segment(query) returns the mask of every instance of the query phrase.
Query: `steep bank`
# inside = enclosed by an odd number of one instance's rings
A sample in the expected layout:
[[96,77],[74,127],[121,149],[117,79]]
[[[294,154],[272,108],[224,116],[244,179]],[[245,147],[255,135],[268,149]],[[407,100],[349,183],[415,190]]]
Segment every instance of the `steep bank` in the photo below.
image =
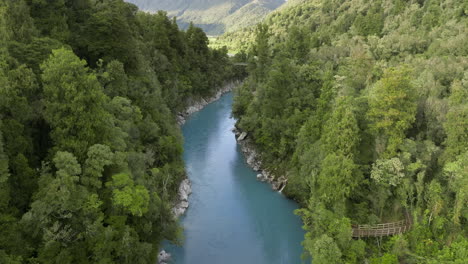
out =
[[[221,98],[221,96],[231,91],[236,87],[242,84],[242,80],[236,80],[227,82],[222,86],[217,91],[214,95],[206,98],[202,98],[198,100],[193,100],[190,105],[186,110],[177,114],[177,122],[180,127],[185,123],[187,118],[192,114],[201,110],[206,106],[211,103]],[[175,204],[172,209],[173,217],[178,218],[185,213],[189,206],[189,202],[188,198],[192,192],[191,182],[189,178],[186,178],[180,183],[178,191],[178,198]],[[158,256],[158,263],[163,264],[170,260],[171,255],[164,250],[161,250]]]
[[[297,212],[302,216],[307,233],[304,243],[307,254],[313,255],[313,263],[421,263],[464,263],[467,254],[460,254],[460,248],[467,248],[468,218],[466,206],[468,199],[463,193],[468,187],[466,173],[468,156],[467,137],[468,92],[467,8],[466,1],[318,1],[301,1],[301,2],[277,12],[252,32],[251,62],[249,76],[234,98],[233,114],[244,134],[237,136],[252,141],[257,151],[248,158],[253,161],[259,156],[262,160],[261,165],[280,175],[288,175],[288,183],[283,192],[296,198],[305,207]],[[411,212],[414,224],[410,231],[398,236],[380,238],[377,244],[371,239],[353,240],[353,225],[393,222],[404,218],[406,210]],[[233,38],[244,44],[247,38]]]
[[268,170],[264,167],[259,153],[256,149],[253,141],[249,138],[249,134],[246,132],[242,132],[237,126],[233,130],[237,142],[241,148],[241,151],[244,153],[247,164],[255,171],[258,172],[256,178],[261,181],[269,183],[274,190],[281,192],[283,191],[287,184],[288,179],[284,176],[280,176],[276,175]]
[[[219,99],[223,95],[231,91],[236,87],[242,84],[242,80],[234,80],[225,83],[224,85],[220,87],[214,95],[206,98],[202,98],[198,100],[193,100],[190,105],[186,110],[177,114],[177,122],[180,127],[185,123],[187,118],[192,114],[199,111],[209,104]],[[187,178],[181,182],[178,191],[179,198],[176,203],[172,210],[174,216],[177,218],[183,215],[189,206],[188,196],[191,194],[191,181]]]
[[243,263],[268,264],[299,263],[302,250],[301,241],[304,235],[300,218],[292,212],[299,207],[295,203],[256,179],[257,173],[248,166],[232,131],[235,121],[231,116],[232,93],[228,93],[190,117],[182,128],[184,139],[184,158],[187,174],[192,182],[192,193],[190,197],[190,207],[180,221],[184,229],[184,239],[181,247],[167,243],[163,244],[164,249],[172,254],[172,264],[212,263],[234,264]]
[[208,104],[217,100],[223,95],[231,91],[236,87],[242,84],[242,80],[235,80],[227,82],[219,88],[215,94],[209,97],[205,98],[201,98],[197,100],[193,100],[188,103],[190,106],[185,110],[177,114],[177,123],[181,126],[184,124],[188,116],[204,108]]

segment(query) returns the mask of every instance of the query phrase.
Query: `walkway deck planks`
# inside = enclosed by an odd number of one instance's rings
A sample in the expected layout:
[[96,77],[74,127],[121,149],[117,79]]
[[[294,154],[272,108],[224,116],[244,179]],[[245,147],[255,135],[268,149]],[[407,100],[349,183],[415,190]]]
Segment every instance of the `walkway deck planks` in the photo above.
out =
[[409,231],[412,225],[412,220],[407,213],[406,219],[401,221],[381,224],[373,225],[353,225],[352,232],[353,230],[352,237],[354,238],[377,237],[388,236],[400,234]]

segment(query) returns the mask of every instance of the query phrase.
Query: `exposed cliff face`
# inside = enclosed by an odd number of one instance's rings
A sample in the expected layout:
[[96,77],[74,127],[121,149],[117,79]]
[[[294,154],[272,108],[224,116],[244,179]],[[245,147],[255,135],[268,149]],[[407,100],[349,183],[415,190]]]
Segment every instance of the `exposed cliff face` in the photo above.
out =
[[135,4],[142,10],[153,12],[160,10],[167,11],[169,16],[174,16],[178,18],[179,25],[184,28],[191,22],[205,30],[210,35],[218,35],[228,31],[232,31],[244,27],[256,24],[269,13],[279,7],[287,1],[283,0],[160,0],[156,1],[150,0],[126,0]]

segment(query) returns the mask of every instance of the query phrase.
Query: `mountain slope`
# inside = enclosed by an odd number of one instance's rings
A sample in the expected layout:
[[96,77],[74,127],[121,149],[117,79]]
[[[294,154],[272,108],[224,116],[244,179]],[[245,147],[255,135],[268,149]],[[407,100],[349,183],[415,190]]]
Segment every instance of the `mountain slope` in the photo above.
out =
[[180,25],[184,28],[191,22],[202,28],[210,35],[218,35],[225,32],[237,30],[243,27],[258,23],[264,17],[269,13],[282,5],[286,0],[213,0],[209,1],[205,0],[163,0],[159,1],[145,0],[126,0],[133,3],[143,10],[150,11],[164,10],[168,12],[168,15],[177,17]]

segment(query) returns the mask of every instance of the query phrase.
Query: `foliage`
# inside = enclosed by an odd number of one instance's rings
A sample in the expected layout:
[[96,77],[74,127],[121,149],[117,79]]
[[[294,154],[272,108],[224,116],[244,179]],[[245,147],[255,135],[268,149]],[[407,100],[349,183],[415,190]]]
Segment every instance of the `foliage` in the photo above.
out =
[[391,157],[395,155],[398,146],[402,144],[405,137],[405,133],[414,121],[415,117],[416,106],[414,102],[412,88],[409,78],[409,74],[401,70],[390,69],[384,74],[383,78],[376,83],[374,88],[370,91],[368,116],[371,123],[369,127],[373,132],[377,141],[376,144],[376,152],[384,157]]
[[229,1],[223,0],[212,0],[208,1],[198,0],[184,0],[180,1],[166,0],[150,1],[152,0],[128,0],[138,6],[143,10],[153,12],[160,10],[166,10],[170,16],[176,16],[178,20],[178,24],[185,29],[193,22],[198,27],[202,28],[209,35],[220,35],[226,32],[234,31],[244,27],[253,25],[259,22],[268,14],[286,2],[283,0],[264,0],[260,1],[248,0],[234,0]]
[[51,128],[51,138],[54,142],[55,148],[69,151],[76,154],[81,161],[90,146],[100,142],[106,142],[105,136],[111,134],[107,131],[109,125],[105,123],[111,118],[104,107],[108,100],[103,92],[99,82],[94,74],[88,72],[85,61],[81,60],[69,50],[61,49],[53,51],[52,55],[41,67],[43,72],[42,77],[44,88],[43,101],[44,99],[44,117]]
[[141,216],[148,211],[148,207],[149,197],[148,190],[144,186],[140,185],[135,185],[127,173],[121,173],[112,176],[112,181],[107,183],[106,186],[111,188],[113,193],[112,200],[115,205],[123,208],[133,215]]
[[120,0],[82,0],[76,1],[0,0],[0,263],[155,263],[161,240],[180,241],[180,227],[170,211],[177,196],[178,186],[185,176],[182,158],[182,138],[174,116],[194,100],[211,95],[225,82],[242,76],[242,72],[233,70],[225,49],[213,50],[208,47],[207,38],[201,29],[192,27],[185,33],[163,12],[149,14],[141,12],[133,5]]
[[[302,207],[297,213],[302,217],[307,234],[303,243],[307,255],[311,255],[314,263],[461,263],[467,260],[462,249],[460,255],[455,253],[461,245],[466,244],[468,234],[466,166],[467,136],[467,77],[468,65],[466,4],[461,1],[361,1],[323,1],[299,0],[290,2],[284,8],[267,16],[261,25],[226,34],[217,40],[218,44],[225,44],[232,50],[243,50],[250,59],[249,76],[244,85],[235,91],[233,114],[238,120],[237,127],[248,132],[262,158],[263,165],[277,177],[283,176],[289,178],[284,193],[301,203]],[[375,224],[403,220],[407,211],[413,219],[412,230],[400,236],[361,240],[351,240],[351,224]]]

